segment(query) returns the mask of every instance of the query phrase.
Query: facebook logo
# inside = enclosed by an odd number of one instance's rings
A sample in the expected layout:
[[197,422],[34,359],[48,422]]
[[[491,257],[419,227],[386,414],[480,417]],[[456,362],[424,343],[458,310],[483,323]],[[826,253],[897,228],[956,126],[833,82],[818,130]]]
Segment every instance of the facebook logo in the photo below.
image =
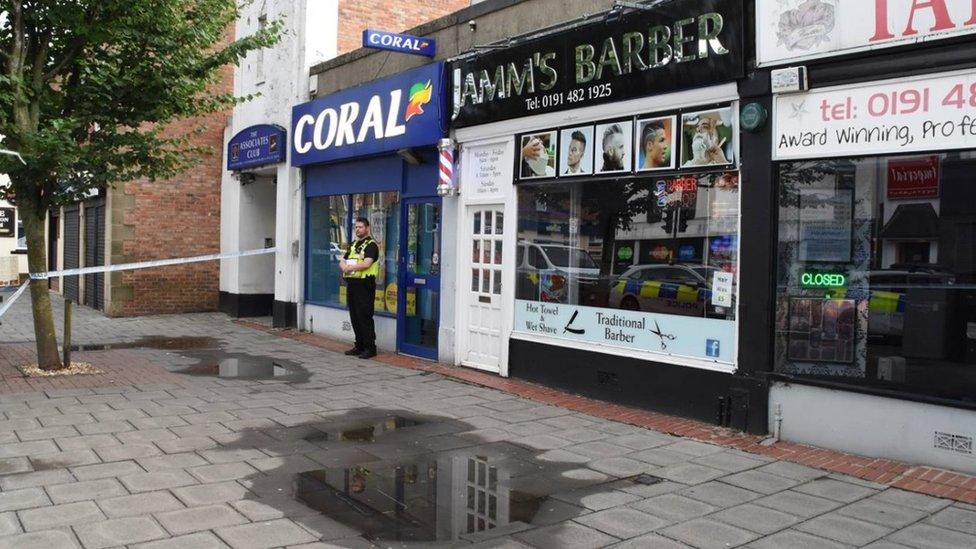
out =
[[706,342],[706,347],[705,351],[707,356],[713,358],[718,358],[720,355],[720,341],[713,339],[708,339]]

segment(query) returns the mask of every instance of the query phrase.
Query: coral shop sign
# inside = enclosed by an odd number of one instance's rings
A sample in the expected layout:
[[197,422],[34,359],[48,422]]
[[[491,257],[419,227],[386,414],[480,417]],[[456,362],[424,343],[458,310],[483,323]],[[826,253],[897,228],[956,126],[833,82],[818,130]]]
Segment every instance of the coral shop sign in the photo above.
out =
[[942,39],[976,32],[976,0],[780,0],[757,2],[757,52],[759,65],[773,65],[846,54],[869,49],[885,48],[917,42]]

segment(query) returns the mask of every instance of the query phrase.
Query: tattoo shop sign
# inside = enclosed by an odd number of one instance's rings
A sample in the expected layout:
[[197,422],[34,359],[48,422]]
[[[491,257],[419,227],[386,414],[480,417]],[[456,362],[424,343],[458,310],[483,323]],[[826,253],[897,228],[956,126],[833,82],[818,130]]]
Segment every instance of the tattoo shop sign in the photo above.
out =
[[760,66],[799,62],[807,60],[959,36],[976,32],[976,3],[971,0],[778,0],[757,2],[757,58]]
[[516,300],[514,332],[579,342],[581,348],[598,351],[601,346],[629,349],[667,356],[690,358],[730,365],[735,363],[735,322],[723,320],[660,314],[523,300]]
[[812,92],[777,96],[774,107],[774,130],[773,157],[778,160],[916,152],[976,148],[976,71],[962,71],[905,79],[880,81],[848,86],[818,89]]
[[725,82],[741,77],[744,72],[743,42],[744,24],[742,0],[697,0],[658,10],[633,10],[616,19],[610,17],[536,38],[519,45],[457,60],[450,65],[453,91],[452,126],[460,127],[641,97]]

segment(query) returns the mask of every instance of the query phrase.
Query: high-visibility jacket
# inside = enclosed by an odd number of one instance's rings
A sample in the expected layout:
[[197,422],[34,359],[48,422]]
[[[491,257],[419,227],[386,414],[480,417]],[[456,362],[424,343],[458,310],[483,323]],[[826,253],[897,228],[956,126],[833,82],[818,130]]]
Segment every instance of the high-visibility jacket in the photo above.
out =
[[[377,243],[369,236],[353,243],[350,248],[347,259],[355,259],[357,263],[365,260],[365,250],[368,245]],[[357,271],[344,273],[344,278],[351,279],[363,279],[367,277],[377,277],[379,273],[379,262],[377,258],[368,269]]]

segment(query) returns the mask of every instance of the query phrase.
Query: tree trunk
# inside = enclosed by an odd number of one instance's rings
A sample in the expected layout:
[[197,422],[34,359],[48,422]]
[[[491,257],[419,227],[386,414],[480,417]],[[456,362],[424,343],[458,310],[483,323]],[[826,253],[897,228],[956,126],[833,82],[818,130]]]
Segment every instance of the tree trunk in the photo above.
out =
[[[30,288],[38,364],[41,369],[48,370],[64,368],[59,355],[49,290],[44,281],[32,281]],[[28,271],[34,273],[47,271],[46,247],[44,230],[45,220],[44,212],[39,212],[26,200],[18,205],[20,218],[24,223],[28,254]]]

